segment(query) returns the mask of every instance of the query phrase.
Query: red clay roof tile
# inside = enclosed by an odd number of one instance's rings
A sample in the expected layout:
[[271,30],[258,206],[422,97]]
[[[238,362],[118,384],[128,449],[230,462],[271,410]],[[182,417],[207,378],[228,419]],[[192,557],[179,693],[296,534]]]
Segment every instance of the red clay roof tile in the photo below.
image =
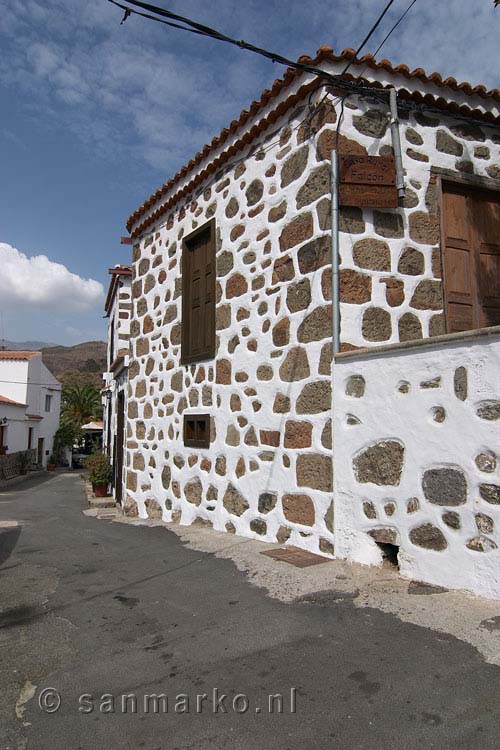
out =
[[[236,153],[245,145],[292,106],[304,95],[320,85],[319,78],[303,86],[296,95],[290,97],[277,108],[278,116],[272,114],[256,125],[235,144],[179,191],[132,231],[135,224],[188,173],[200,164],[213,150],[222,144],[241,127],[272,98],[276,97],[296,78],[303,74],[300,70],[288,68],[281,79],[276,79],[271,88],[263,91],[259,101],[253,101],[248,110],[242,110],[239,119],[232,121],[229,128],[225,128],[174,176],[146,200],[128,219],[126,225],[129,232],[135,238],[163,215],[171,205],[198,186],[202,181]],[[417,80],[425,84],[431,83],[437,86],[500,102],[500,89],[487,90],[483,85],[473,86],[468,82],[457,83],[455,78],[449,77],[444,80],[437,71],[427,75],[423,68],[419,67],[411,71],[406,64],[394,66],[387,58],[377,62],[372,54],[367,54],[360,58],[356,58],[354,49],[346,48],[337,56],[329,45],[323,45],[318,49],[315,59],[303,54],[297,61],[315,66],[326,61],[332,63],[351,61],[351,65],[362,65],[375,70],[383,70],[391,74],[399,74],[408,79]],[[499,120],[493,114],[448,101],[442,97],[436,97],[430,93],[410,92],[403,89],[399,91],[399,96],[404,99],[411,99],[424,104],[430,104],[459,113],[483,119],[487,122],[495,122]],[[365,85],[381,88],[381,84],[377,82],[364,82]],[[356,76],[347,74],[345,80],[356,80]]]

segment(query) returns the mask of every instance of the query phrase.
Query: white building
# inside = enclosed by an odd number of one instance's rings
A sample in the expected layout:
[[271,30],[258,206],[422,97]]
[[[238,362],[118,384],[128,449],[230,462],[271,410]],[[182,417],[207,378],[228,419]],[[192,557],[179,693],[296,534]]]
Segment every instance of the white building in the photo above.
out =
[[44,364],[40,352],[24,351],[8,351],[0,350],[0,453],[9,454],[30,449],[37,449],[37,464],[45,466],[52,451],[54,436],[59,424],[61,393],[61,385]]
[[500,598],[500,214],[500,92],[364,56],[361,60],[322,46],[314,59],[299,58],[310,70],[290,70],[141,205],[126,222],[133,242],[132,310],[127,421],[126,513],[144,518],[159,516],[166,522],[211,524],[215,529],[360,562],[381,563],[384,555],[398,558],[402,576]]
[[119,265],[108,270],[111,278],[105,305],[105,311],[109,321],[108,332],[107,371],[103,374],[104,386],[102,390],[103,396],[103,450],[109,457],[113,465],[113,493],[117,502],[121,504],[124,466],[124,435],[128,379],[129,349],[132,269],[128,266]]

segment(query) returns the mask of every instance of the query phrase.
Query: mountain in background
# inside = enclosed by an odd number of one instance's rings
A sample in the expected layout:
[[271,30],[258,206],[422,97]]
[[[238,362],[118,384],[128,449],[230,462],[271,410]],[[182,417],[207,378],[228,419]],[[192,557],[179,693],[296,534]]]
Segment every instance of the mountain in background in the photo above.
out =
[[49,347],[53,347],[57,346],[56,344],[47,342],[37,341],[32,341],[16,342],[4,340],[0,340],[0,349],[3,348],[7,350],[16,351],[24,350],[27,351],[39,351],[43,348]]
[[92,385],[98,388],[103,387],[102,373],[106,370],[107,360],[107,346],[105,342],[99,341],[90,341],[71,346],[50,346],[41,348],[43,362],[58,380],[64,385]]

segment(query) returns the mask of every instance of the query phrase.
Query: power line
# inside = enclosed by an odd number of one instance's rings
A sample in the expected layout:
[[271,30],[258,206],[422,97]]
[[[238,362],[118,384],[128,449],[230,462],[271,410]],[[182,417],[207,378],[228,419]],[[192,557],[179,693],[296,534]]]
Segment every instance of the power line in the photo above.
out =
[[[138,15],[176,28],[212,38],[238,47],[262,56],[272,61],[303,72],[310,72],[332,83],[348,88],[353,88],[353,84],[343,81],[342,77],[346,72],[359,52],[369,40],[395,0],[390,0],[379,15],[357,50],[340,75],[330,74],[321,69],[311,65],[291,60],[278,53],[254,45],[245,41],[232,38],[213,28],[202,24],[189,18],[174,13],[166,9],[137,0],[126,0],[128,4],[124,5],[116,0],[107,0],[124,11],[123,23],[130,14]],[[134,5],[149,13],[144,13],[131,8],[130,5]]]

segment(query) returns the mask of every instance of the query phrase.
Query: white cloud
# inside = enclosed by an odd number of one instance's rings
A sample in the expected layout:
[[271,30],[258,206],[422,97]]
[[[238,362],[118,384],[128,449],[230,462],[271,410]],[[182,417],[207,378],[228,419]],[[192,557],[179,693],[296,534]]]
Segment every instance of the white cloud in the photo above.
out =
[[[98,159],[140,162],[159,171],[165,180],[234,118],[284,71],[282,67],[214,41],[177,32],[134,16],[121,26],[122,11],[103,0],[17,0],[0,14],[0,34],[4,33],[3,54],[0,58],[0,81],[23,93],[27,107],[31,106],[36,117],[64,127],[76,135]],[[229,33],[294,58],[303,53],[313,54],[321,44],[331,44],[336,50],[357,46],[380,11],[380,4],[370,0],[334,0],[326,6],[319,0],[308,1],[259,0],[235,5],[234,0],[220,0],[217,4],[188,0],[170,0],[169,7]],[[468,0],[419,0],[379,54],[412,67],[419,67],[494,87],[500,75],[500,57],[497,53],[500,10],[494,11],[493,0],[472,3]],[[372,52],[407,6],[409,0],[397,0],[364,51]]]
[[7,243],[0,242],[0,299],[3,310],[13,309],[16,305],[25,312],[27,307],[36,310],[41,309],[55,311],[87,312],[96,308],[101,309],[104,292],[102,284],[92,279],[84,279],[68,270],[63,264],[54,262],[44,255],[29,257]]

